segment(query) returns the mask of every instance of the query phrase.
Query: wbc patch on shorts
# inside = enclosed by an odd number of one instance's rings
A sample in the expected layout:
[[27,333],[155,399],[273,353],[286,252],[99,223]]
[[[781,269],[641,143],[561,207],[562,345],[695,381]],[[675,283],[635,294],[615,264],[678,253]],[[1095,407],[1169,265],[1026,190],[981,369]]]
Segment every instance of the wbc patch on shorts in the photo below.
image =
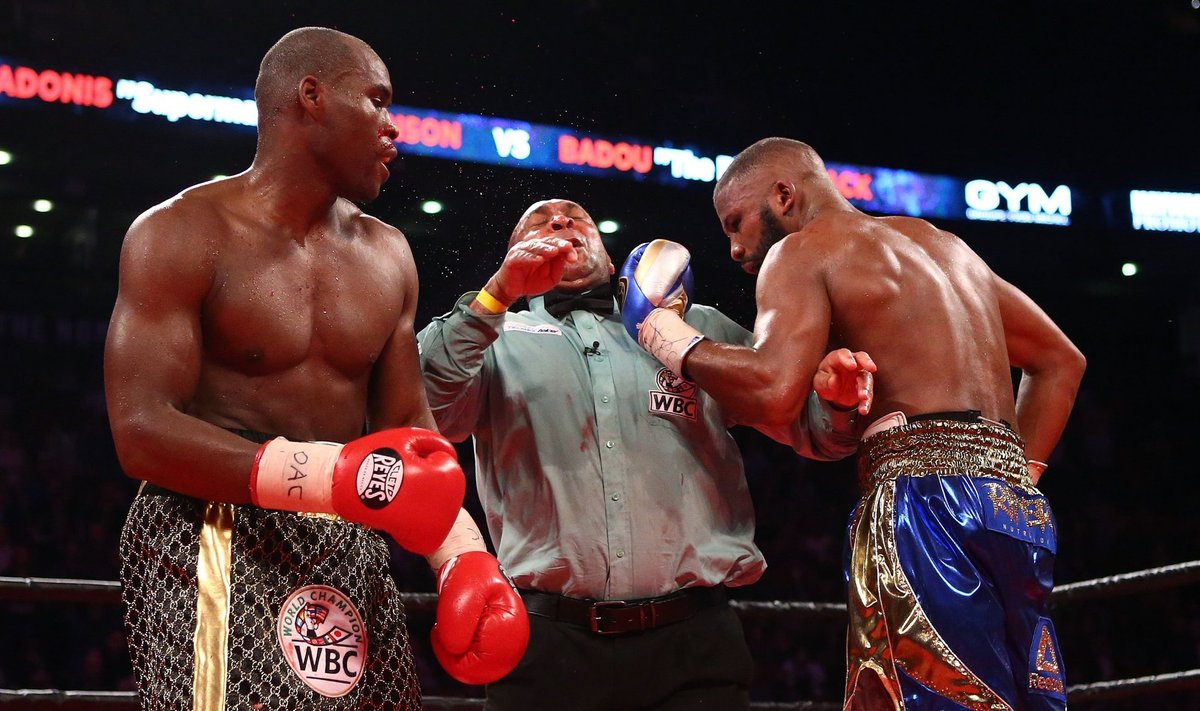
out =
[[278,617],[277,636],[284,656],[293,672],[310,688],[325,697],[340,697],[350,692],[359,681],[367,664],[368,638],[361,616],[356,606],[338,589],[321,585],[310,585],[298,589],[289,594]]
[[1034,631],[1029,655],[1028,670],[1028,683],[1030,692],[1045,695],[1064,701],[1066,700],[1066,690],[1064,669],[1052,623],[1048,618],[1040,617]]
[[696,420],[698,406],[696,396],[696,387],[694,383],[678,376],[671,369],[662,367],[656,375],[657,389],[649,390],[649,403],[648,410],[651,414],[685,418],[691,420]]
[[988,529],[1043,547],[1055,554],[1057,549],[1056,532],[1053,518],[1047,499],[1039,494],[1021,492],[1004,481],[981,477],[980,483],[986,493],[986,499],[983,503],[984,522]]

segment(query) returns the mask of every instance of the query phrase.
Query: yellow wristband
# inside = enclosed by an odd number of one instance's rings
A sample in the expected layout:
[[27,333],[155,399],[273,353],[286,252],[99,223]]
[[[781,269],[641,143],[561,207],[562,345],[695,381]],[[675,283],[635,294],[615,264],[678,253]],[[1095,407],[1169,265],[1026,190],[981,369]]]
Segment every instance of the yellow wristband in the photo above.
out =
[[507,310],[507,306],[499,301],[485,289],[480,289],[475,298],[484,308],[494,314],[498,314]]

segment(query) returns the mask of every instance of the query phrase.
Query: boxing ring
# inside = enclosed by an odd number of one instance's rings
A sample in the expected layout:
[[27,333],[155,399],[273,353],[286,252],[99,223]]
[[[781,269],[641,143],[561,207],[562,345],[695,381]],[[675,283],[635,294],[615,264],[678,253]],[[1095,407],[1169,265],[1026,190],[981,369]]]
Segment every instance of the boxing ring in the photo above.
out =
[[[1087,601],[1113,598],[1169,589],[1200,582],[1200,560],[1196,560],[1056,586],[1050,599],[1054,609]],[[0,602],[120,604],[120,583],[113,581],[43,578],[0,577]],[[1069,685],[1067,692],[1071,706],[1087,708],[1093,702],[1133,698],[1153,698],[1164,693],[1200,689],[1200,668],[1147,676]],[[136,692],[41,689],[0,689],[0,709],[35,709],[125,711],[139,708]],[[733,601],[729,604],[744,618],[810,618],[845,619],[846,607],[843,603]],[[755,702],[750,707],[756,711],[840,711],[840,702],[797,701],[793,702]],[[483,699],[427,696],[423,700],[423,708],[438,711],[476,711],[483,708]],[[401,593],[408,615],[434,615],[437,597],[434,593]]]

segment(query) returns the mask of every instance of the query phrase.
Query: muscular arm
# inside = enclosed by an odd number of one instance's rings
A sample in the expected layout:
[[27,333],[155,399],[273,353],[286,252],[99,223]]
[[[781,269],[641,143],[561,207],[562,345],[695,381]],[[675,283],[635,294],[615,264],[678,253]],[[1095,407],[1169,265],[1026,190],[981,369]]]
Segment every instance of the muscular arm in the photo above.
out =
[[431,413],[423,384],[414,328],[419,288],[418,276],[411,250],[402,234],[393,230],[394,235],[389,235],[388,240],[397,240],[398,277],[402,279],[405,291],[403,308],[395,329],[384,348],[375,367],[368,396],[369,410],[368,429],[372,431],[401,426],[415,426],[437,431],[437,426]]
[[199,380],[202,353],[200,308],[214,278],[208,243],[195,235],[204,233],[195,222],[174,212],[178,207],[166,207],[144,214],[131,226],[121,250],[119,290],[106,341],[104,361],[105,387],[109,417],[118,456],[126,475],[207,500],[241,503],[249,501],[248,480],[257,445],[187,413]]
[[802,414],[817,369],[828,343],[830,310],[822,269],[800,249],[793,235],[772,249],[758,277],[756,292],[758,314],[754,328],[755,342],[754,347],[740,347],[703,340],[689,352],[685,365],[687,375],[723,405],[738,422],[774,426],[789,425]]
[[1008,282],[996,277],[996,281],[1010,364],[1022,371],[1017,397],[1017,421],[1020,432],[1026,443],[1026,457],[1044,462],[1056,445],[1067,422],[1086,364],[1085,358],[1066,336],[1030,298]]
[[[821,461],[836,461],[851,455],[856,451],[859,440],[858,433],[857,410],[835,409],[835,403],[852,396],[861,406],[860,379],[870,383],[875,366],[867,353],[851,353],[848,349],[838,349],[826,355],[817,370],[802,416],[782,426],[771,426],[756,422],[749,425],[775,440],[790,447],[803,457]],[[718,342],[750,347],[754,341],[753,334],[713,308],[702,332]],[[694,305],[690,313],[696,315],[699,309]]]

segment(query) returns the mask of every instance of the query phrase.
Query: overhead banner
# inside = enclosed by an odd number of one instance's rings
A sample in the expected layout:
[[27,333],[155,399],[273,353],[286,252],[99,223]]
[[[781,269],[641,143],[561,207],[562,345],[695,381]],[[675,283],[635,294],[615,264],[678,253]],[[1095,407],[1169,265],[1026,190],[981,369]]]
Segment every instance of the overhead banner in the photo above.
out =
[[[707,151],[674,141],[652,141],[623,135],[603,134],[517,120],[396,105],[388,108],[398,132],[396,145],[402,153],[528,169],[680,185],[713,184],[733,159],[731,155]],[[1064,226],[1070,224],[1073,194],[1067,185],[1046,186],[1031,182],[978,178],[968,180],[899,169],[829,162],[826,168],[842,196],[862,210],[883,214]],[[252,90],[239,90],[232,96],[160,85],[143,78],[129,79],[10,61],[0,58],[0,105],[65,106],[82,115],[91,110],[126,118],[151,117],[171,122],[198,121],[253,131],[258,119]]]
[[1167,232],[1194,233],[1200,232],[1200,193],[1171,192],[1142,190],[1133,190],[1128,193],[1131,221],[1130,226],[1135,230]]
[[[574,173],[607,178],[615,177],[678,184],[715,182],[734,158],[725,154],[706,155],[693,149],[666,143],[657,144],[630,137],[585,133],[562,127],[468,114],[451,114],[428,109],[394,106],[389,109],[399,133],[396,144],[405,153],[539,170]],[[954,178],[893,169],[829,162],[826,169],[842,195],[862,209],[889,214],[951,218],[962,218],[966,208],[964,182]]]

